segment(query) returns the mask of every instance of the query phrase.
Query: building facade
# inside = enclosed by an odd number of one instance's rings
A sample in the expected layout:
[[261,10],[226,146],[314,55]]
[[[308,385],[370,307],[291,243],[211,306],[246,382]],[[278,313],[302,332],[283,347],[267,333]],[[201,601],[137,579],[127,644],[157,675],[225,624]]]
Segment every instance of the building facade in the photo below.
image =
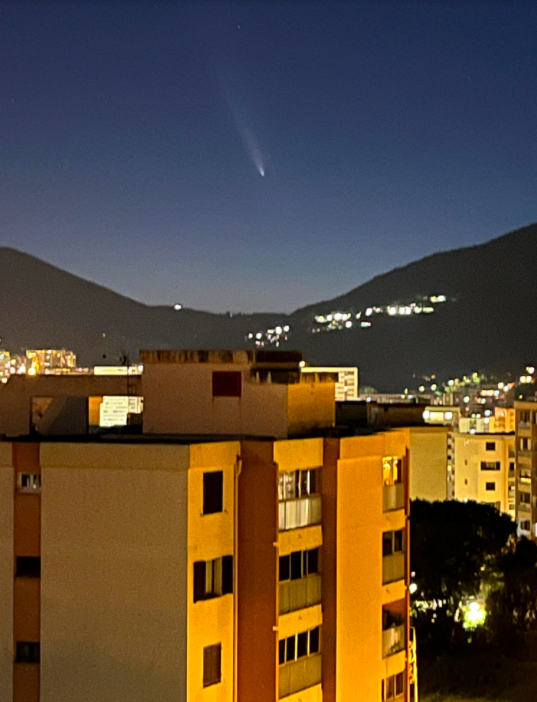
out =
[[537,538],[537,492],[536,488],[537,470],[537,401],[518,401],[514,403],[516,415],[516,517],[519,534],[535,539]]
[[0,472],[2,533],[0,698],[16,702],[134,702],[151,699],[189,702],[246,700],[299,702],[342,702],[354,700],[359,688],[361,701],[407,700],[408,584],[408,446],[404,431],[366,437],[201,443],[8,442],[0,442]]

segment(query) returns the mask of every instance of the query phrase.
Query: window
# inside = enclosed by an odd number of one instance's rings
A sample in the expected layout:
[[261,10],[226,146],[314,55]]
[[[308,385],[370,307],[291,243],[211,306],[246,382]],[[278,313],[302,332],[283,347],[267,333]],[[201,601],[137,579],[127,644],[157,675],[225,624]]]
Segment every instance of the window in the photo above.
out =
[[319,653],[320,649],[320,627],[314,629],[296,634],[279,641],[279,661],[280,665],[297,660],[301,658]]
[[41,474],[23,473],[18,473],[18,486],[21,491],[28,492],[41,492]]
[[521,503],[526,504],[530,504],[531,502],[531,498],[530,493],[522,492],[520,492],[519,497],[520,504]]
[[41,564],[40,557],[16,557],[16,577],[24,577],[39,578],[41,574]]
[[523,410],[521,411],[520,412],[520,417],[519,421],[521,422],[528,423],[531,421],[531,414],[530,410]]
[[525,437],[521,437],[520,440],[520,450],[525,451],[531,450],[530,449],[530,442],[529,438]]
[[216,684],[221,682],[221,643],[205,647],[203,648],[203,687],[205,687]]
[[400,673],[390,676],[382,681],[382,694],[381,696],[382,702],[387,702],[387,701],[403,695],[404,691],[404,672],[400,672]]
[[40,644],[37,642],[23,642],[16,642],[16,661],[26,663],[40,663]]
[[393,457],[383,457],[383,477],[384,485],[391,485],[403,482],[403,463],[401,458]]
[[402,552],[404,547],[404,530],[397,530],[395,531],[383,532],[382,541],[382,553],[383,557],[392,555],[398,552]]
[[203,475],[203,515],[221,512],[223,511],[223,471],[216,471],[214,472],[205,472]]
[[279,474],[279,501],[297,499],[318,493],[320,488],[319,481],[319,472],[317,468],[298,470],[291,472],[283,472]]
[[509,465],[509,470],[510,472],[514,472],[515,470],[515,464],[514,462],[510,462]]
[[496,449],[496,447],[495,442],[491,441],[493,442],[486,442],[486,451],[495,451]]
[[307,551],[298,551],[284,556],[280,556],[279,561],[279,581],[296,580],[319,572],[319,549],[315,548]]
[[220,558],[207,561],[199,561],[194,563],[194,602],[233,593],[233,556],[225,556]]
[[214,371],[212,375],[212,391],[213,397],[241,397],[242,391],[242,376],[240,371]]
[[480,466],[482,471],[499,471],[500,469],[500,462],[490,462],[482,461]]
[[522,520],[520,523],[520,529],[525,531],[529,532],[531,528],[530,524],[530,520]]
[[486,482],[485,487],[486,491],[492,491],[496,490],[496,483],[494,482]]

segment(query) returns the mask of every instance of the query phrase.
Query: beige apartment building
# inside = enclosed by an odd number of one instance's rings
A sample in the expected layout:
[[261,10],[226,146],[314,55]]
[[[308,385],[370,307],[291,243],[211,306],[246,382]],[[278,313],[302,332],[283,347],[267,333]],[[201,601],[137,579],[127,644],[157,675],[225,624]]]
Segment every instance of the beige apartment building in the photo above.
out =
[[[358,698],[366,702],[415,700],[409,668],[408,521],[410,444],[408,429],[342,438],[316,435],[328,426],[328,377],[307,395],[314,404],[297,419],[289,386],[296,386],[296,369],[288,356],[244,356],[209,356],[166,352],[143,361],[154,366],[142,379],[149,434],[88,436],[20,435],[0,441],[0,700],[19,702],[252,702],[353,702]],[[267,389],[267,407],[283,407],[285,421],[268,417],[268,410],[251,417],[250,384]],[[169,429],[199,419],[210,404],[209,430],[192,436]],[[184,387],[187,366],[200,382]],[[151,382],[163,391],[164,412]],[[289,388],[283,393],[272,393],[274,383]],[[186,414],[193,408],[194,419],[168,416]],[[266,436],[269,425],[282,436]],[[217,438],[215,430],[230,432]]]
[[537,401],[515,401],[516,421],[516,518],[519,533],[533,539],[537,539],[537,507],[535,481],[537,474]]
[[511,434],[465,434],[457,433],[455,437],[455,499],[462,501],[474,501],[494,504],[500,511],[509,513],[515,518],[515,436]]

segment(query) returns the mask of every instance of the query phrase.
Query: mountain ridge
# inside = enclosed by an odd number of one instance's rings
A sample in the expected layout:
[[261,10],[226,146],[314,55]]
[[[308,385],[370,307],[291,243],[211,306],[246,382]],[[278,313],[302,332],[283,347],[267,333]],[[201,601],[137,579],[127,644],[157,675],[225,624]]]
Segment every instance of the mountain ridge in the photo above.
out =
[[[482,244],[438,252],[379,275],[339,296],[300,308],[291,313],[218,314],[186,308],[176,312],[171,306],[148,305],[11,247],[0,247],[0,335],[3,345],[15,352],[23,348],[50,346],[69,347],[77,353],[82,364],[115,363],[126,351],[134,361],[141,347],[238,348],[247,346],[246,335],[281,324],[291,325],[290,339],[281,346],[301,349],[309,361],[325,365],[359,365],[363,381],[389,391],[413,384],[413,377],[434,372],[454,373],[534,362],[537,355],[537,331],[533,331],[531,322],[537,314],[537,300],[534,293],[537,256],[537,223],[507,233]],[[352,329],[313,334],[314,316],[342,309],[354,320],[361,309],[374,305],[410,304],[416,297],[446,295],[446,304],[436,306],[434,314],[400,318],[374,317],[372,328],[362,329],[355,320]]]

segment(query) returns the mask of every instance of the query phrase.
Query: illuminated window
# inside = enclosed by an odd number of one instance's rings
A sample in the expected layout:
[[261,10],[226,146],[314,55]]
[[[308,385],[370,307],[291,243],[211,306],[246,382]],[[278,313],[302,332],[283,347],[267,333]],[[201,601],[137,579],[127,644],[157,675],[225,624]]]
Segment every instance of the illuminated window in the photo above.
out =
[[203,473],[203,515],[221,512],[223,511],[223,471],[216,471],[212,472],[207,472]]
[[212,375],[212,391],[213,397],[241,397],[242,391],[242,374],[238,371],[214,371]]
[[16,557],[16,577],[39,578],[41,575],[41,562],[40,557]]
[[18,486],[20,491],[27,492],[41,492],[41,474],[23,473],[18,473]]
[[16,661],[26,663],[40,663],[40,643],[36,642],[30,642],[22,641],[16,643]]
[[279,641],[279,661],[280,665],[287,663],[312,655],[319,653],[320,649],[320,628],[317,627],[308,631],[298,633]]
[[194,563],[194,602],[209,599],[227,594],[233,593],[233,556],[230,555],[207,561],[199,561]]
[[203,687],[207,687],[221,682],[221,667],[222,647],[220,643],[203,648]]
[[383,460],[383,477],[384,485],[391,485],[401,483],[403,482],[403,463],[401,458],[393,457],[385,457]]
[[319,492],[319,472],[317,468],[310,469],[298,470],[291,472],[283,472],[279,474],[279,481],[278,492],[279,501],[297,499],[311,495]]

